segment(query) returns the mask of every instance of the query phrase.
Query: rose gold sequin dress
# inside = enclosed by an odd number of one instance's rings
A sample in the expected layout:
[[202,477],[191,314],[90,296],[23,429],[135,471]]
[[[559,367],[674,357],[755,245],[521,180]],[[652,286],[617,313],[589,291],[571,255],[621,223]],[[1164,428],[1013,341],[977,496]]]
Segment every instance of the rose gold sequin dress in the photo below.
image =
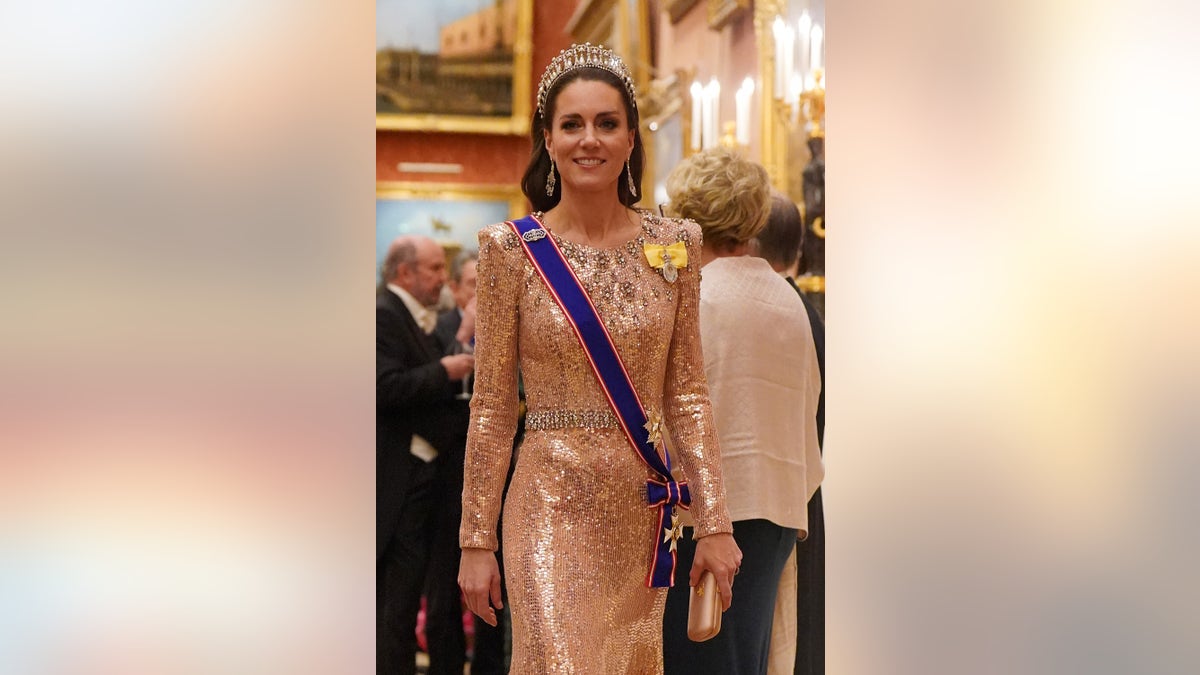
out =
[[[561,311],[533,269],[510,226],[498,223],[479,232],[476,380],[466,458],[461,546],[496,550],[496,525],[518,412],[518,366],[522,374],[528,405],[527,427],[504,508],[504,555],[513,633],[512,672],[524,675],[540,673],[662,673],[662,621],[666,590],[646,586],[657,525],[656,511],[648,508],[643,490],[650,473],[620,432],[581,347]],[[643,212],[642,237],[614,249],[597,249],[567,242],[552,234],[603,318],[647,411],[660,411],[672,438],[672,460],[677,479],[689,480],[697,536],[730,531],[698,331],[700,231],[694,223],[661,218]],[[690,261],[672,284],[647,263],[642,244],[669,244],[684,240]]]

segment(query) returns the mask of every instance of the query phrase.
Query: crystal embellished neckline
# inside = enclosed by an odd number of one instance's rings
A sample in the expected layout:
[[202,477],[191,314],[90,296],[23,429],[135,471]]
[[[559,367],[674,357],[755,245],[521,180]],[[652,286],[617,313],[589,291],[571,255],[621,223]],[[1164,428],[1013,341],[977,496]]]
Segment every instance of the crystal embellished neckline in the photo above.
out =
[[575,249],[600,253],[607,253],[640,248],[647,236],[652,234],[647,225],[647,211],[638,210],[640,230],[637,236],[633,238],[610,247],[598,247],[572,241],[565,239],[555,232],[544,226],[545,212],[535,210],[532,214],[542,226],[560,246],[564,245]]

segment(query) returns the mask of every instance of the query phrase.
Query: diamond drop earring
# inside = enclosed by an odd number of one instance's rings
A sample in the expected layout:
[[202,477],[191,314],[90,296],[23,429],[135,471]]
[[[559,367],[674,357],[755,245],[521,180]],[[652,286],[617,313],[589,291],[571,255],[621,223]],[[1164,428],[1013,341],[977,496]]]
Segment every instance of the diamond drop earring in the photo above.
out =
[[547,196],[553,196],[556,184],[556,179],[554,161],[551,157],[550,161],[551,165],[546,181],[546,185],[545,189]]
[[637,197],[638,195],[637,189],[633,178],[629,160],[627,157],[626,165],[627,177],[628,185],[630,192],[633,197]]

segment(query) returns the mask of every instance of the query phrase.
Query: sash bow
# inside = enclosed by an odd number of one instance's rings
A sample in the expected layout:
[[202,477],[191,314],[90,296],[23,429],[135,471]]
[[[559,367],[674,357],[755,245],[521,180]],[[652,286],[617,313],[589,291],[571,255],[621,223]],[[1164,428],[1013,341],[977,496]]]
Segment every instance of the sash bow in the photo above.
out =
[[661,482],[651,479],[647,480],[647,499],[651,508],[666,506],[680,506],[687,510],[691,502],[690,492],[686,481],[678,482],[673,480]]
[[664,264],[664,252],[669,254],[669,258],[674,267],[681,268],[688,266],[688,259],[686,246],[682,240],[669,245],[651,244],[645,244],[643,247],[648,263],[654,268],[661,268]]

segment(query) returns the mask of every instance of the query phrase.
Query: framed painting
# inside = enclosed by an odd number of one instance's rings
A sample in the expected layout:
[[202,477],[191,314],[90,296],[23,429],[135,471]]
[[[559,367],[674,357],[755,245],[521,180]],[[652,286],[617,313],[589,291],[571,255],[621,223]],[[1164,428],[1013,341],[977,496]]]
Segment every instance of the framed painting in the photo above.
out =
[[523,216],[527,213],[527,200],[516,186],[501,186],[443,183],[403,182],[379,182],[376,187],[377,207],[376,239],[377,277],[389,245],[398,236],[405,234],[422,234],[437,240],[451,257],[461,250],[477,249],[477,231],[488,225]]
[[430,3],[407,0],[376,0],[377,60],[377,129],[527,134],[530,116],[532,20],[533,0],[442,0]]

